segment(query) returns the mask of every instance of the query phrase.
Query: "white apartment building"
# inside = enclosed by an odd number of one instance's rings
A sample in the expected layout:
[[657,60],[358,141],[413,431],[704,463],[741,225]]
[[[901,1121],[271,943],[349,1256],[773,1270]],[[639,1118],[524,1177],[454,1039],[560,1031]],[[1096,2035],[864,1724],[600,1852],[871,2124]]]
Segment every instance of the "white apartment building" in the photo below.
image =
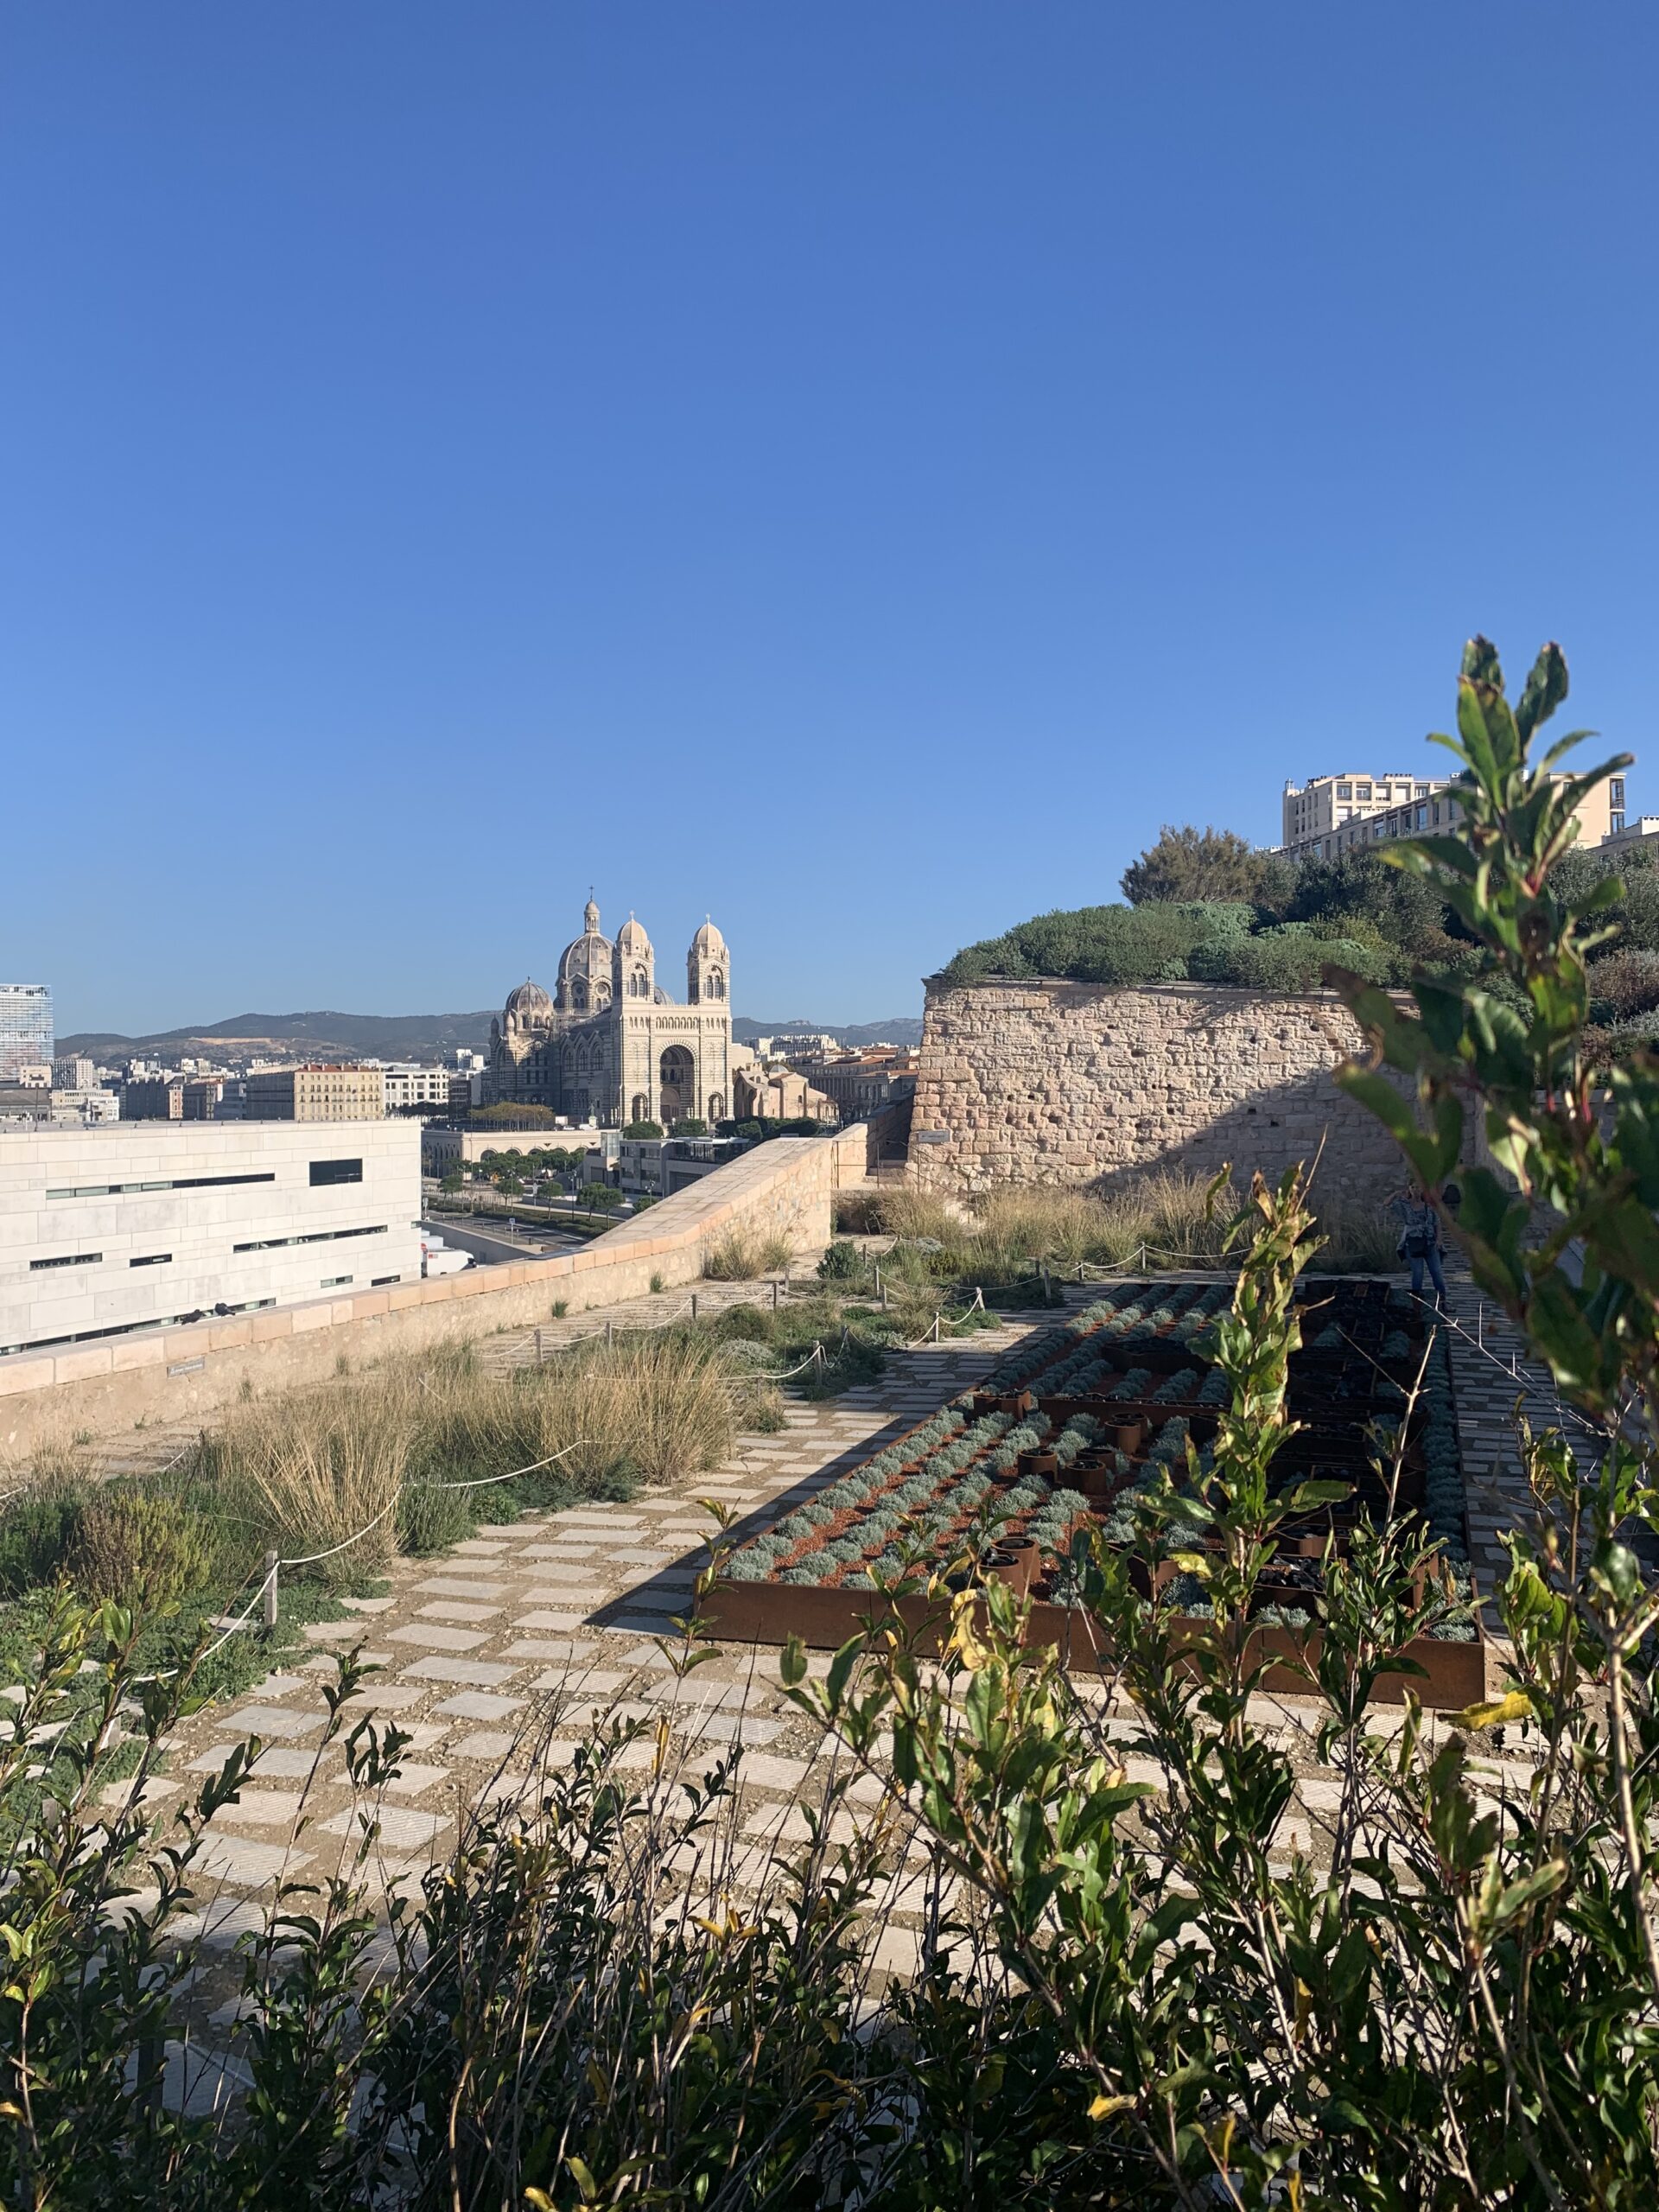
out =
[[41,1127],[0,1133],[0,1355],[268,1306],[297,1305],[337,1291],[419,1281],[422,1274],[418,1123],[380,1121],[346,1123],[124,1122],[89,1128]]
[[428,1109],[436,1113],[447,1113],[451,1109],[453,1071],[445,1067],[411,1064],[382,1064],[385,1109],[389,1116],[410,1109]]
[[[1287,784],[1284,794],[1284,855],[1294,861],[1331,860],[1347,851],[1386,839],[1443,832],[1459,820],[1461,810],[1449,779],[1417,779],[1392,773],[1388,778],[1324,777],[1313,779],[1305,788]],[[1625,778],[1613,777],[1586,795],[1578,810],[1580,846],[1592,849],[1625,834]]]

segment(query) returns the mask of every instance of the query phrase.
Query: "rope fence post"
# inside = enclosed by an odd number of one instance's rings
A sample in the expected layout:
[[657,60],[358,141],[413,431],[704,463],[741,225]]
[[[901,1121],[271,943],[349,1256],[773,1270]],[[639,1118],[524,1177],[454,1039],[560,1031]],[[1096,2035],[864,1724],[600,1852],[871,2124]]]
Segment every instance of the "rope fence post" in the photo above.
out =
[[266,1630],[274,1630],[277,1625],[279,1555],[275,1549],[266,1551],[264,1561],[265,1577],[263,1592],[263,1620]]
[[537,1326],[534,1333],[536,1363],[538,1366],[543,1363],[543,1336],[541,1328]]
[[937,1345],[941,1340],[940,1329],[941,1313],[937,1310],[932,1322],[931,1337],[933,1343]]
[[696,1323],[698,1313],[698,1299],[696,1292],[693,1291],[690,1294],[690,1318],[693,1324]]
[[779,1282],[775,1277],[771,1283],[771,1299],[772,1313],[776,1314],[779,1309]]
[[613,1323],[607,1318],[605,1326],[605,1339],[607,1351],[613,1348]]

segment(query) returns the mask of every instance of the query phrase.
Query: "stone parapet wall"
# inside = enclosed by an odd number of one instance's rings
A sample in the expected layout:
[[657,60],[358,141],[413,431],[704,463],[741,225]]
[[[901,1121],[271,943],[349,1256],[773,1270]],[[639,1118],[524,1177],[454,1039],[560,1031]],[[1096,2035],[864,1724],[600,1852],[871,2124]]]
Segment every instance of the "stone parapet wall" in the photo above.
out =
[[1335,1085],[1335,1066],[1363,1046],[1357,1024],[1333,993],[1271,995],[1235,987],[1184,982],[1123,988],[1046,979],[928,988],[909,1156],[909,1179],[918,1187],[958,1198],[1013,1185],[1087,1185],[1133,1172],[1164,1168],[1208,1173],[1230,1162],[1243,1180],[1256,1167],[1272,1175],[1325,1149],[1319,1180],[1344,1196],[1374,1200],[1399,1183],[1401,1156],[1380,1125]]
[[326,1379],[343,1357],[353,1367],[390,1353],[540,1323],[561,1299],[573,1313],[647,1294],[654,1275],[668,1288],[700,1280],[705,1247],[728,1231],[787,1235],[799,1251],[818,1250],[830,1239],[836,1191],[864,1177],[866,1130],[858,1123],[830,1137],[773,1139],[597,1238],[583,1250],[213,1320],[0,1358],[0,1450],[22,1453],[41,1439],[83,1431],[106,1436],[137,1426],[207,1416],[232,1403],[247,1383],[259,1392]]

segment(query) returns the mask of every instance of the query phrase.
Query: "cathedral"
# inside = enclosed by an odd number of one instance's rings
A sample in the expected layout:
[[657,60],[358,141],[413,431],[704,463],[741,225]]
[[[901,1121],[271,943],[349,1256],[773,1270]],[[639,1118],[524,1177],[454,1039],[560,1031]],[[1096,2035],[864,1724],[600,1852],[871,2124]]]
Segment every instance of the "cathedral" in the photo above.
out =
[[582,931],[563,952],[553,995],[529,979],[509,994],[502,1015],[492,1023],[488,1089],[492,1102],[543,1106],[571,1120],[614,1127],[652,1120],[666,1129],[677,1120],[695,1116],[712,1124],[731,1115],[732,1052],[729,957],[722,936],[709,920],[697,930],[688,954],[686,1003],[676,1003],[656,982],[653,950],[645,931],[631,915],[613,943],[601,932],[599,908],[589,897]]

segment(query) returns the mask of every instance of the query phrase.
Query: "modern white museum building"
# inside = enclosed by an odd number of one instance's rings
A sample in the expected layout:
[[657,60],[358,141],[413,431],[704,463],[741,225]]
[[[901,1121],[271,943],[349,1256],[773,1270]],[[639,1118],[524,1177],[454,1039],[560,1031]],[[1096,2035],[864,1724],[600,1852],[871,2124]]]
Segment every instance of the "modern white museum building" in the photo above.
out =
[[419,1123],[400,1120],[323,1122],[125,1122],[0,1133],[0,1355],[320,1298],[332,1292],[421,1279]]

